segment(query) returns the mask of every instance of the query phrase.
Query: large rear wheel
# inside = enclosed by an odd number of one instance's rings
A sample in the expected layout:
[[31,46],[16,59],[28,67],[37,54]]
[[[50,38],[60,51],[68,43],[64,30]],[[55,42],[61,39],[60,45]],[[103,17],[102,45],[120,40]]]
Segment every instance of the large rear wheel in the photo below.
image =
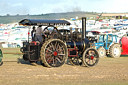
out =
[[51,39],[47,41],[43,44],[43,45],[41,49],[40,55],[41,53],[41,59],[45,66],[50,67],[57,67],[62,66],[65,62],[66,59],[68,55],[67,52],[68,54],[66,45],[62,40],[58,39]]
[[120,44],[114,44],[110,47],[109,52],[111,53],[109,53],[111,57],[115,58],[119,58],[121,54],[121,49]]
[[90,67],[94,66],[98,63],[99,59],[99,56],[98,51],[93,48],[89,48],[85,50],[82,57],[83,59],[83,64],[88,67]]

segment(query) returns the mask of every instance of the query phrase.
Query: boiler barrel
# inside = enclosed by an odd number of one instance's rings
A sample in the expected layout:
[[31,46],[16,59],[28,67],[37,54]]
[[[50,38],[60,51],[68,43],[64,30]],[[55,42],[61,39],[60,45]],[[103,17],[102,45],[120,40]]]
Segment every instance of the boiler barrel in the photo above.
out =
[[88,46],[89,48],[89,41],[86,39],[82,41],[76,41],[66,42],[68,48],[72,48],[77,47],[79,52],[80,50],[81,52],[84,51]]

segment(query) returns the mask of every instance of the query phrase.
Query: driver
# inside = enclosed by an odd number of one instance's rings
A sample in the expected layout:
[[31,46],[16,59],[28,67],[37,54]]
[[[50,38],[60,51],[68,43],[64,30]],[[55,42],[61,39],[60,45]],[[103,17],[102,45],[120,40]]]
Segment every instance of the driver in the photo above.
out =
[[39,41],[41,44],[43,39],[42,37],[42,33],[43,31],[42,30],[42,26],[40,25],[37,29],[35,35],[35,41]]
[[32,41],[35,41],[35,34],[36,30],[35,29],[35,25],[32,29],[31,33]]

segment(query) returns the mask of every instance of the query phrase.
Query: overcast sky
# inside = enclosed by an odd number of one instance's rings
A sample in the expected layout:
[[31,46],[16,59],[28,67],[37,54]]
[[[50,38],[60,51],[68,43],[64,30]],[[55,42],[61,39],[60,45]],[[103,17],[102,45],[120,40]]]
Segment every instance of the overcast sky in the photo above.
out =
[[128,12],[128,0],[0,0],[0,15],[4,15],[9,14],[14,15],[19,14],[23,15],[28,14],[39,14],[54,13],[67,12],[78,11],[99,12]]

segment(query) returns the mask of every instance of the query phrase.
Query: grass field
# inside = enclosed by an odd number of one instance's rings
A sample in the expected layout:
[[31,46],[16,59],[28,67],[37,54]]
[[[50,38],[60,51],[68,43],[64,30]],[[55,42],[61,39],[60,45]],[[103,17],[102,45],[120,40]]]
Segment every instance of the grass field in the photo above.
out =
[[[49,68],[41,66],[39,63],[35,65],[36,64],[32,65],[28,62],[26,61],[22,61],[19,65],[17,62],[17,58],[21,57],[23,55],[8,54],[4,54],[4,58],[3,59],[4,63],[1,67],[0,65],[0,84],[3,85],[128,85],[128,56],[122,56],[119,58],[112,58],[108,57],[104,58],[101,58],[99,62],[96,66],[88,68],[86,67],[77,66],[73,66],[65,64],[61,67],[55,68]],[[3,53],[7,52],[14,53],[20,53],[19,48],[11,49],[13,48],[7,48],[9,49],[2,48]]]

